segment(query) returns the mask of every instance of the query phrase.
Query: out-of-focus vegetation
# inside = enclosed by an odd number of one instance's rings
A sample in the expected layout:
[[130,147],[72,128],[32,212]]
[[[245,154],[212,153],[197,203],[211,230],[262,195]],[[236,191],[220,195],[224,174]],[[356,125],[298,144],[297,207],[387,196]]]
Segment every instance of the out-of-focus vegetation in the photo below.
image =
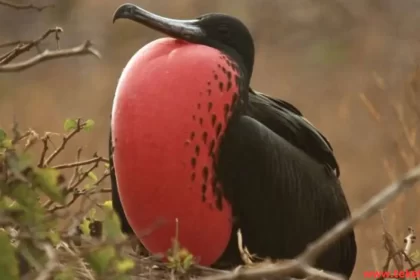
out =
[[[254,37],[257,50],[256,62],[252,84],[257,89],[295,104],[328,138],[333,146],[341,166],[343,187],[353,210],[358,207],[383,186],[419,162],[418,139],[420,101],[418,65],[419,34],[420,19],[417,12],[420,8],[420,3],[414,0],[396,1],[389,0],[353,1],[332,0],[266,1],[240,0],[206,2],[197,0],[163,1],[139,0],[134,2],[156,12],[170,17],[189,18],[208,12],[224,12],[241,18],[249,27]],[[62,131],[64,119],[70,116],[95,119],[93,131],[78,134],[54,160],[57,165],[74,161],[80,147],[83,151],[79,160],[90,160],[93,153],[106,154],[110,115],[113,94],[120,72],[132,54],[144,44],[162,35],[134,23],[122,21],[113,25],[111,19],[114,11],[124,0],[109,1],[34,0],[34,4],[56,6],[41,10],[16,10],[0,4],[0,43],[18,40],[34,40],[47,30],[59,26],[64,30],[59,42],[60,49],[89,39],[102,54],[102,60],[86,57],[77,57],[44,63],[16,74],[0,74],[0,128],[8,130],[7,139],[15,136],[10,129],[15,121],[24,132],[29,128],[35,131]],[[359,248],[357,264],[353,278],[357,279],[361,273],[385,262],[386,256],[382,238],[382,218],[378,215],[356,229]],[[414,189],[401,196],[384,210],[383,215],[387,229],[395,241],[401,248],[407,227],[411,225],[418,233],[420,226],[416,209],[420,194],[418,190]],[[19,56],[21,61],[37,54],[38,49],[57,48],[57,40],[43,40],[37,47]],[[43,168],[36,165],[43,150],[43,141],[39,141],[30,148],[34,175]],[[74,215],[60,217],[58,228],[66,228]],[[77,199],[69,209],[75,213],[84,205]],[[99,204],[109,198],[109,193],[95,194]],[[92,186],[102,173],[84,179]],[[73,171],[61,170],[67,183]],[[101,181],[101,189],[109,189],[109,179]],[[42,242],[33,246],[47,254]],[[13,49],[13,45],[0,49],[5,53]],[[44,190],[43,195],[52,199],[51,194]],[[58,146],[51,146],[52,152]]]
[[[0,274],[3,280],[26,279],[53,279],[57,280],[74,279],[131,279],[130,275],[135,275],[138,279],[147,275],[152,276],[156,274],[164,277],[181,273],[185,275],[194,263],[194,257],[174,239],[174,246],[167,255],[168,261],[165,265],[154,258],[148,258],[148,253],[140,249],[136,240],[128,237],[121,232],[119,218],[113,210],[111,201],[99,202],[97,195],[101,193],[110,193],[110,189],[103,188],[102,184],[110,173],[108,160],[96,154],[86,160],[81,160],[82,148],[75,151],[75,160],[69,163],[54,165],[54,159],[66,148],[68,144],[77,134],[92,130],[94,124],[94,120],[68,119],[64,123],[65,133],[46,132],[42,136],[33,130],[20,131],[16,124],[10,134],[0,128],[0,249],[2,253],[0,260]],[[31,148],[40,143],[42,148],[41,154],[33,154]],[[82,206],[76,211],[71,207],[78,199]],[[56,142],[55,138],[61,138],[61,143],[49,152]]]

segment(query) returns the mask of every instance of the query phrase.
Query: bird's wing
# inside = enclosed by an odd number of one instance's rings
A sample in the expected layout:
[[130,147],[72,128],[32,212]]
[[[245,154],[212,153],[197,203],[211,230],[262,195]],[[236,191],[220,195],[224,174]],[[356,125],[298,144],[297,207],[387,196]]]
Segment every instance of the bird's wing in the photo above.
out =
[[256,91],[250,88],[248,114],[266,126],[281,137],[300,149],[317,161],[327,166],[335,172],[338,178],[340,174],[339,166],[333,153],[333,149],[328,141],[302,114],[299,110],[289,103],[285,101],[271,97]]
[[[244,243],[251,253],[263,258],[268,256],[277,259],[285,259],[294,257],[306,248],[307,244],[313,241],[341,220],[347,218],[350,214],[349,208],[338,178],[331,172],[326,172],[324,164],[318,162],[280,135],[255,118],[249,115],[238,114],[233,116],[221,142],[216,169],[217,177],[223,185],[223,191],[227,200],[231,202],[235,226],[241,229]],[[316,263],[323,269],[327,269],[349,275],[353,269],[355,258],[354,232],[350,232]],[[287,126],[284,122],[278,126]]]

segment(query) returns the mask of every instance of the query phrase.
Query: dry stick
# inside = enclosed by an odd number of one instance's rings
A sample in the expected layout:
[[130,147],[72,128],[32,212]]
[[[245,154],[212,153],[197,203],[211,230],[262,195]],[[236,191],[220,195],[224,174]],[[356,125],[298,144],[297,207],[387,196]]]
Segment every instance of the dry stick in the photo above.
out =
[[49,135],[47,134],[41,138],[43,145],[43,147],[40,158],[38,165],[38,167],[42,167],[44,166],[44,162],[46,154],[48,150],[48,147]]
[[52,4],[40,6],[35,5],[31,3],[27,4],[19,4],[13,3],[6,1],[0,0],[0,5],[12,8],[18,10],[26,10],[31,9],[36,10],[40,12],[47,8],[53,7],[56,5]]
[[40,167],[44,167],[48,165],[65,147],[68,141],[78,133],[82,130],[83,126],[80,119],[77,120],[76,128],[71,132],[63,137],[61,145],[45,160]]
[[[98,166],[98,162],[94,165],[88,170],[82,174],[81,178],[70,187],[67,191],[71,192],[72,190],[73,192],[72,197],[70,201],[69,201],[64,205],[57,205],[47,211],[51,213],[58,211],[57,210],[63,209],[67,208],[76,202],[77,199],[83,196],[87,196],[100,193],[108,193],[111,191],[108,189],[98,189],[100,190],[95,189],[91,191],[89,190],[76,190],[76,187],[87,178],[88,174],[94,170]],[[104,172],[104,174],[99,178],[97,182],[95,182],[94,186],[98,186],[109,176],[109,172]],[[51,205],[51,201],[47,201],[49,202],[43,204],[49,207]]]
[[55,249],[49,244],[43,244],[42,246],[48,258],[48,261],[46,265],[36,278],[35,280],[46,280],[50,279],[53,274],[54,270],[58,267],[59,264],[57,258]]
[[12,50],[1,57],[0,58],[0,65],[4,65],[9,63],[14,59],[19,56],[23,53],[28,51],[37,46],[43,41],[51,34],[56,34],[56,40],[59,40],[58,34],[64,31],[61,27],[54,27],[56,28],[51,28],[42,34],[38,39],[31,41],[27,43],[21,43]]
[[[76,166],[74,169],[74,171],[70,180],[67,186],[67,189],[69,189],[73,184],[77,178],[80,172],[80,166]],[[81,154],[83,149],[81,148],[83,147],[79,147],[77,151],[76,157],[76,161],[80,161]]]
[[30,41],[26,41],[18,40],[14,40],[16,41],[11,41],[3,43],[0,44],[0,48],[4,48],[14,46],[21,44],[28,44],[32,42]]
[[397,244],[395,242],[392,236],[389,232],[386,225],[384,213],[384,209],[381,209],[380,212],[381,219],[383,230],[383,237],[385,250],[387,251],[388,255],[387,254],[387,259],[383,267],[383,271],[388,271],[389,267],[391,263],[391,260],[393,260],[396,267],[399,271],[403,271],[403,264],[404,266],[403,260],[399,252],[401,251]]
[[90,164],[98,162],[102,162],[106,163],[110,162],[108,160],[102,157],[101,157],[96,156],[92,158],[87,160],[64,164],[57,165],[52,167],[54,169],[65,169],[73,167],[81,166]]
[[77,56],[86,55],[93,55],[97,57],[97,58],[101,58],[99,51],[92,47],[91,41],[87,41],[83,44],[72,48],[50,51],[52,50],[46,50],[40,54],[29,59],[25,61],[11,64],[4,65],[0,66],[0,73],[11,72],[19,72],[26,69],[34,66],[44,61],[46,61],[61,58]]
[[394,263],[396,268],[401,272],[404,268],[403,257],[402,259],[401,253],[400,255],[401,250],[396,243],[391,235],[384,226],[383,231],[384,246],[388,253],[388,258],[386,263],[384,267],[384,271],[389,269],[390,262],[392,259]]
[[313,263],[319,255],[325,251],[328,247],[350,231],[356,225],[370,217],[398,195],[406,189],[411,187],[420,180],[420,164],[405,174],[401,179],[396,181],[387,187],[382,191],[373,197],[361,207],[352,212],[352,216],[340,222],[330,230],[324,234],[313,243],[308,246],[306,250],[293,260],[286,261],[280,264],[257,267],[244,271],[238,271],[238,273],[231,273],[209,277],[205,277],[206,280],[212,280],[251,279],[274,276],[279,277],[286,277],[293,273],[307,271],[308,265]]
[[[403,251],[399,252],[402,254],[410,266],[410,267],[414,267],[415,265],[408,255]],[[415,279],[418,280],[417,274],[414,276],[416,276]],[[408,271],[413,271],[409,269]]]

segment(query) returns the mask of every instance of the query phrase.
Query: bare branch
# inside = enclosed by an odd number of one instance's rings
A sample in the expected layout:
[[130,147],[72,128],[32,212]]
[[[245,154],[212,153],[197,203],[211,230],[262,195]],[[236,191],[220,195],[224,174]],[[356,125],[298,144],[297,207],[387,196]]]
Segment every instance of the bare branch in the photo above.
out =
[[49,244],[43,244],[43,246],[42,246],[45,251],[48,258],[48,261],[45,267],[39,274],[36,279],[37,280],[45,280],[50,279],[53,273],[53,272],[59,265],[56,254],[56,252],[53,247]]
[[[76,128],[71,132],[67,135],[64,136],[61,144],[45,161],[40,167],[44,167],[48,165],[65,147],[68,141],[82,130],[84,123],[82,123],[80,119],[78,119],[76,124]],[[44,149],[49,149],[47,148],[49,147],[45,148],[45,146],[44,145]]]
[[3,48],[15,46],[21,44],[27,44],[31,42],[32,41],[25,41],[18,40],[14,41],[11,41],[3,43],[0,44],[0,48]]
[[64,31],[61,27],[54,27],[56,28],[51,28],[42,34],[38,39],[26,42],[27,43],[20,43],[19,41],[6,43],[1,45],[0,46],[5,46],[5,45],[18,42],[17,46],[12,50],[1,57],[0,58],[0,65],[8,64],[9,63],[14,59],[23,53],[28,51],[37,46],[43,41],[51,34],[56,34],[56,40],[59,40],[58,34]]
[[47,134],[41,138],[43,144],[43,148],[41,154],[39,162],[38,167],[42,167],[44,166],[44,162],[46,154],[48,150],[48,148],[49,134]]
[[279,278],[289,276],[296,273],[302,273],[313,275],[310,266],[315,262],[317,257],[322,253],[332,244],[340,239],[344,234],[348,233],[351,229],[362,221],[370,217],[399,194],[405,190],[415,185],[420,179],[420,165],[405,174],[401,179],[395,182],[373,197],[361,207],[355,210],[349,218],[340,222],[329,231],[324,234],[313,243],[309,245],[305,251],[299,255],[296,259],[285,261],[279,264],[273,265],[266,265],[259,267],[253,268],[243,271],[231,272],[226,274],[207,277],[203,279],[210,280],[226,280],[239,279],[243,280],[274,276]]
[[55,7],[55,5],[54,4],[42,5],[42,6],[40,5],[38,6],[31,3],[27,4],[19,4],[8,2],[9,1],[0,0],[0,5],[4,6],[18,10],[30,10],[28,9],[36,10],[39,12],[43,11],[44,9],[49,8]]
[[86,55],[93,55],[97,57],[97,58],[101,58],[99,51],[92,47],[91,41],[86,41],[84,44],[71,48],[52,51],[46,50],[40,54],[36,56],[25,61],[11,64],[5,65],[0,66],[0,72],[18,72],[34,66],[44,61],[46,61],[61,58],[77,56]]
[[108,160],[102,157],[99,157],[95,155],[93,158],[86,160],[82,161],[78,161],[70,163],[57,165],[52,167],[54,169],[65,169],[80,166],[86,165],[98,162],[101,162],[108,163]]
[[[58,210],[65,209],[67,208],[76,202],[80,197],[84,196],[88,196],[93,194],[104,193],[109,193],[111,189],[95,189],[97,188],[90,190],[80,190],[76,189],[88,176],[90,172],[97,168],[99,162],[97,160],[94,165],[82,174],[80,178],[75,182],[72,185],[67,191],[72,192],[73,192],[72,197],[65,205],[57,205],[52,208],[48,211],[51,213],[55,212]],[[105,171],[103,175],[97,180],[93,186],[98,186],[109,176],[109,172]],[[49,201],[44,205],[49,206],[51,201]]]

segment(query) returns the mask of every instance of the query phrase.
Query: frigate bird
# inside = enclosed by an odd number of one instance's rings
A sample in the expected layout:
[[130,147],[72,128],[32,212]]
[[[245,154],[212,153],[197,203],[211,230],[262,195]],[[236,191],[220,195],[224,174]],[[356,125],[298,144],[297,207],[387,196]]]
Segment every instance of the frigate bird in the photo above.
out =
[[[256,91],[250,85],[254,63],[254,42],[249,30],[239,19],[228,15],[211,13],[189,20],[170,19],[152,13],[132,4],[124,4],[117,9],[113,19],[130,19],[167,35],[144,46],[135,53],[124,68],[119,79],[112,108],[110,146],[114,208],[121,218],[123,231],[135,234],[143,245],[153,254],[164,253],[170,248],[177,228],[179,242],[192,253],[200,264],[227,268],[243,263],[237,244],[238,230],[248,251],[261,258],[288,259],[295,257],[317,238],[351,214],[339,179],[340,171],[330,143],[294,106],[287,102]],[[354,268],[357,250],[353,231],[342,237],[316,260],[316,267],[350,276]]]

